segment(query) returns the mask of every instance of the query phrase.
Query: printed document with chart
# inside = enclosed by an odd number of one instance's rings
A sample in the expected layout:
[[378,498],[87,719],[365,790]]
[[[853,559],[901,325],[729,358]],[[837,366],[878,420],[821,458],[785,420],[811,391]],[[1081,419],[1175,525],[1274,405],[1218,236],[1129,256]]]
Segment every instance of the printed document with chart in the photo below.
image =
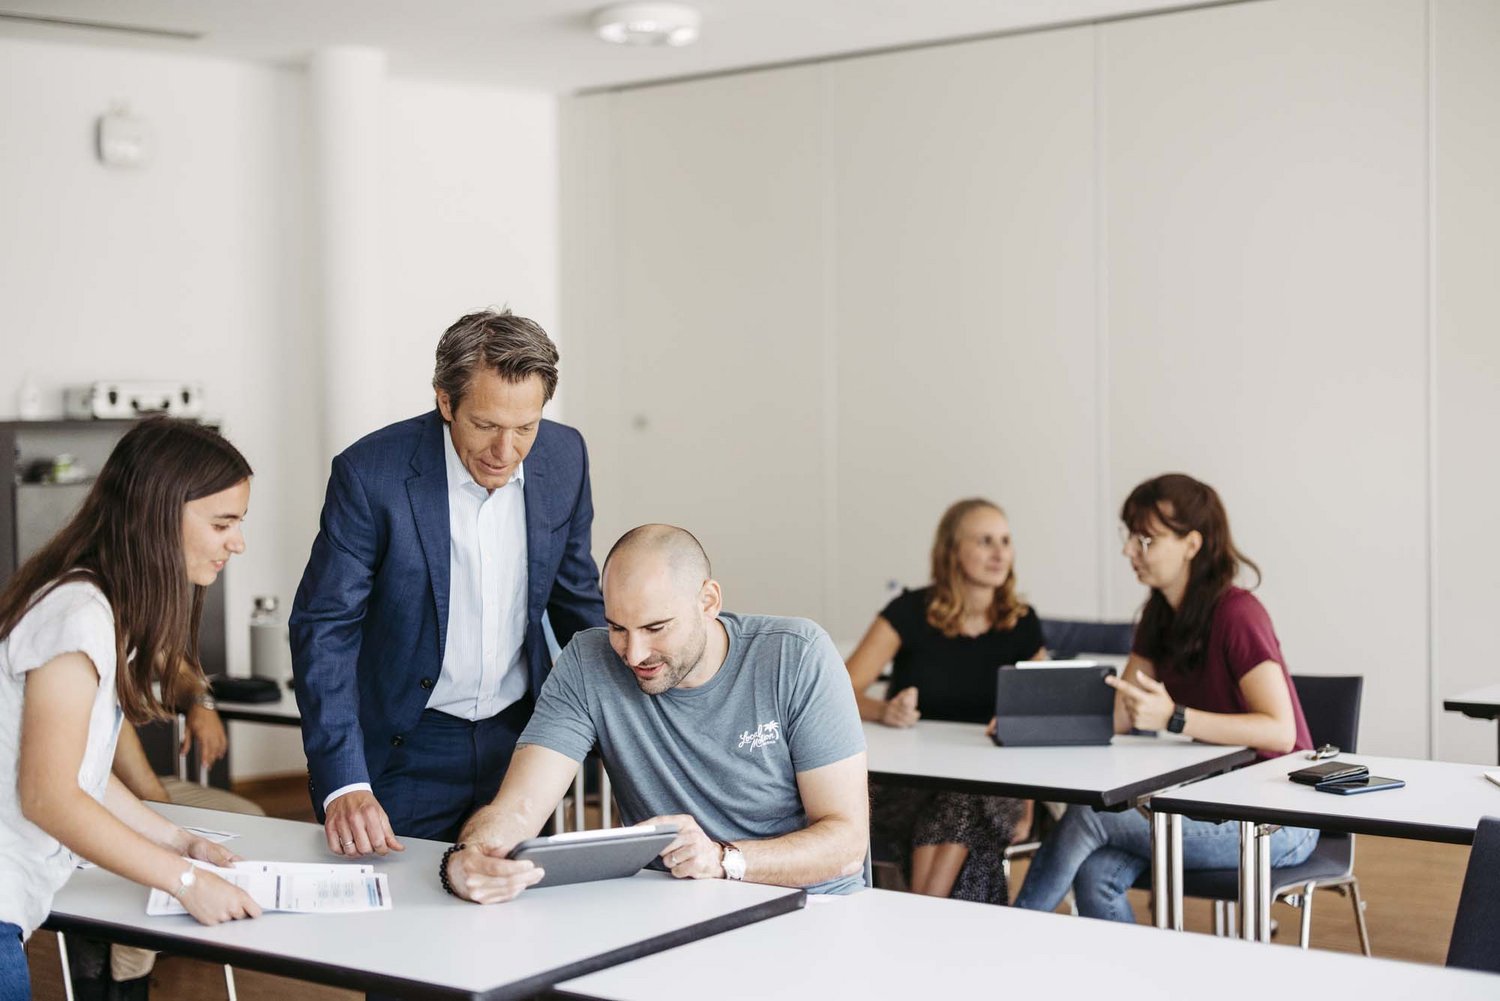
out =
[[[185,860],[242,888],[266,911],[313,913],[346,913],[391,909],[391,902],[386,873],[376,873],[369,864],[340,864],[240,861],[227,868],[216,867],[196,860]],[[154,916],[187,914],[187,910],[175,896],[159,889],[152,889],[147,904],[147,915]]]

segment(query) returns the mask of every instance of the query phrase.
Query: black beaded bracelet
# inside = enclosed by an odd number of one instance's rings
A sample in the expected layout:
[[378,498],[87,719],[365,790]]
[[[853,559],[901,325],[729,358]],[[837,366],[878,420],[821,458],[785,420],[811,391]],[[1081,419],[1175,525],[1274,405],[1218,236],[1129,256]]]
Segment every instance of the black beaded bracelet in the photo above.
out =
[[440,861],[439,871],[440,883],[445,892],[456,897],[458,895],[451,884],[448,873],[448,864],[451,856],[466,849],[466,843],[460,842],[449,846],[444,852]]

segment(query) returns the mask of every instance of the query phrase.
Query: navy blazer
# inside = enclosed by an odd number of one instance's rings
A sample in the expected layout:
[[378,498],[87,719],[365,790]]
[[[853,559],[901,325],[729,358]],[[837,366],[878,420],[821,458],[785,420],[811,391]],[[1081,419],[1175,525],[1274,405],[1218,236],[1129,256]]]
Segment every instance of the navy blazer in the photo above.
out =
[[[448,628],[451,544],[443,436],[448,427],[436,410],[366,435],[334,459],[318,532],[289,619],[295,686],[315,805],[333,790],[380,775],[393,745],[416,725],[440,673]],[[524,492],[529,588],[523,653],[532,697],[539,692],[551,665],[541,619],[545,610],[559,643],[566,645],[576,631],[605,624],[597,569],[591,554],[592,505],[585,443],[575,429],[543,419],[525,465]]]

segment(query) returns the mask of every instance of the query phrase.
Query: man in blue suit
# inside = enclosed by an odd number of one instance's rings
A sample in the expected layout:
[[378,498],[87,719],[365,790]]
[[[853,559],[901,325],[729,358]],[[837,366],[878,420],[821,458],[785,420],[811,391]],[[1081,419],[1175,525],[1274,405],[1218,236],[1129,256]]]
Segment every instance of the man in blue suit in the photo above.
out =
[[545,611],[559,642],[565,645],[576,631],[604,624],[597,569],[591,554],[592,507],[585,444],[577,430],[541,418],[556,386],[558,351],[538,324],[508,312],[465,315],[445,332],[438,346],[434,380],[437,410],[375,431],[334,458],[318,533],[289,618],[294,672],[313,801],[332,851],[350,856],[401,850],[399,835],[453,840],[467,815],[493,798],[551,663],[542,620]]

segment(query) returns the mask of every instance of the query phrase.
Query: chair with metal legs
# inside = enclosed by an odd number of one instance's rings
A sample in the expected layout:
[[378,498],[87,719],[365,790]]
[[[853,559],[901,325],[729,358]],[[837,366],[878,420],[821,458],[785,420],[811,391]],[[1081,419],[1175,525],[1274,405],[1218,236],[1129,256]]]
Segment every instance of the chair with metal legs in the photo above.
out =
[[[1355,836],[1334,832],[1322,832],[1313,853],[1301,864],[1274,868],[1271,900],[1282,899],[1300,910],[1299,946],[1309,948],[1314,891],[1331,888],[1351,900],[1362,952],[1369,957],[1372,953],[1363,900],[1354,874]],[[1349,753],[1356,752],[1363,680],[1361,676],[1318,677],[1299,676],[1292,678],[1314,743],[1330,743]],[[1239,875],[1236,869],[1190,870],[1183,873],[1184,896],[1211,899],[1215,904],[1214,930],[1217,936],[1236,928],[1233,914],[1239,891]],[[1134,885],[1150,889],[1149,871]]]

